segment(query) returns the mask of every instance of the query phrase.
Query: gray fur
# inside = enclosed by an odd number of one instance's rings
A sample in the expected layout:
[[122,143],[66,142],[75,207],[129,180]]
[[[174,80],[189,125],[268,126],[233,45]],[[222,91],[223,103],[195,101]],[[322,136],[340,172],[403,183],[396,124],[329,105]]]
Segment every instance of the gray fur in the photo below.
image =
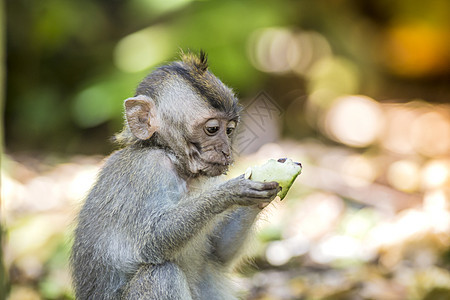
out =
[[[149,140],[141,141],[135,138],[125,138],[125,147],[112,154],[106,161],[79,214],[71,258],[73,280],[76,299],[236,299],[228,279],[229,272],[240,253],[259,211],[258,205],[272,200],[278,191],[278,184],[253,182],[241,176],[222,183],[216,175],[225,172],[231,160],[221,157],[231,146],[232,137],[220,132],[215,137],[208,136],[203,132],[202,122],[212,117],[226,121],[230,118],[229,112],[219,111],[201,102],[195,91],[182,79],[171,85],[164,81],[160,86],[166,91],[156,91],[160,98],[154,100],[158,107],[159,129]],[[186,102],[177,108],[176,104],[183,95]],[[123,133],[129,136],[131,132],[127,125]],[[180,107],[184,107],[184,113],[177,115]],[[171,118],[160,118],[170,115],[170,110],[174,113]],[[223,98],[232,97],[226,94]]]

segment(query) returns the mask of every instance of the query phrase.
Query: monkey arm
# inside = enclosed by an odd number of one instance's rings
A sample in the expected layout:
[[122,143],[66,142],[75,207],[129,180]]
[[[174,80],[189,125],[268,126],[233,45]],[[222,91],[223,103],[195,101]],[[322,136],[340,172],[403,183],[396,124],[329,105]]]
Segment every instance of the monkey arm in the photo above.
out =
[[[224,264],[229,264],[242,248],[257,215],[260,211],[258,204],[267,202],[273,199],[278,191],[278,184],[258,183],[239,177],[194,197],[185,196],[178,202],[164,209],[157,217],[153,216],[148,219],[149,223],[146,232],[148,232],[145,253],[150,257],[165,261],[173,259],[177,253],[182,252],[188,242],[195,239],[200,233],[202,229],[212,225],[217,216],[226,211],[226,216],[219,218],[219,224],[214,227],[212,237],[208,236],[213,248],[211,254]],[[265,187],[261,190],[246,189],[244,182],[252,185],[256,188]],[[246,197],[247,193],[252,196]],[[159,200],[164,202],[164,198]],[[243,203],[242,207],[239,203]]]
[[225,210],[227,206],[223,204],[210,200],[220,198],[214,194],[202,195],[195,197],[182,199],[179,203],[170,206],[159,212],[157,217],[153,216],[146,219],[148,222],[145,229],[146,234],[145,237],[146,242],[143,251],[143,255],[146,261],[150,263],[162,263],[166,261],[172,260],[176,257],[177,253],[182,252],[187,243],[195,238],[200,232],[204,228],[210,223],[213,218]]
[[251,230],[256,217],[261,210],[256,206],[249,206],[247,207],[238,207],[231,212],[228,216],[224,218],[222,222],[218,224],[211,239],[211,241],[213,248],[212,253],[223,265],[229,265],[238,258],[241,253],[248,238],[249,233]]
[[[160,150],[148,149],[124,149],[113,154],[106,164],[97,184],[89,197],[91,200],[87,212],[92,213],[97,212],[95,220],[104,219],[105,232],[111,233],[118,232],[110,236],[123,236],[125,240],[116,240],[110,239],[111,249],[122,248],[129,248],[132,253],[139,255],[140,263],[159,264],[173,260],[189,246],[189,242],[207,242],[206,237],[199,241],[202,231],[213,224],[214,219],[229,208],[235,205],[241,207],[250,206],[269,201],[275,197],[278,185],[254,182],[241,176],[205,191],[199,195],[193,196],[187,193],[185,182],[178,175],[166,153]],[[230,219],[235,221],[230,223],[230,234],[224,240],[232,241],[245,232],[238,230],[249,226],[244,222],[252,222],[257,213],[250,209],[243,209],[241,213],[237,213]],[[107,201],[101,202],[102,195],[106,194],[105,189],[109,189]],[[133,159],[126,159],[132,155]],[[226,246],[217,246],[221,249]]]

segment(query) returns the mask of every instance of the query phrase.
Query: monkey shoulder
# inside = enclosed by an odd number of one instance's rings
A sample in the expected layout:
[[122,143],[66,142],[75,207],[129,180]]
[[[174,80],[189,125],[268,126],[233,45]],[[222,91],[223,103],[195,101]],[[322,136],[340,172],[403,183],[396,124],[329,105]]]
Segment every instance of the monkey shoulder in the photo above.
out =
[[117,172],[107,172],[114,175],[132,175],[136,180],[139,176],[142,178],[146,176],[149,177],[158,176],[159,179],[161,176],[172,177],[176,176],[175,169],[170,156],[167,152],[162,149],[156,148],[138,148],[128,147],[112,153],[105,163],[105,169],[113,169]]
[[125,193],[137,195],[148,198],[169,196],[173,197],[186,191],[186,183],[177,175],[173,160],[167,152],[162,149],[156,148],[140,148],[126,147],[111,154],[107,159],[104,166],[101,171],[97,185],[102,185],[106,187],[116,195],[122,195]]

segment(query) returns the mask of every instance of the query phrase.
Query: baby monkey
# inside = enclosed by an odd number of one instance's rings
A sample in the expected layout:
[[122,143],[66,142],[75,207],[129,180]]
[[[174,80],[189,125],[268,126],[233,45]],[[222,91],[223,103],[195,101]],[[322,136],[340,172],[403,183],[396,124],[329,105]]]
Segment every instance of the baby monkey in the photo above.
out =
[[280,188],[276,182],[255,182],[241,176],[224,182],[219,179],[228,169],[233,160],[231,146],[239,120],[240,107],[234,93],[209,71],[206,54],[182,54],[181,60],[158,68],[144,79],[137,88],[135,96],[125,100],[125,128],[115,138],[123,147],[111,155],[106,161],[79,214],[71,257],[72,278],[77,299],[177,299],[236,299],[228,274],[241,251],[261,206],[273,200]]

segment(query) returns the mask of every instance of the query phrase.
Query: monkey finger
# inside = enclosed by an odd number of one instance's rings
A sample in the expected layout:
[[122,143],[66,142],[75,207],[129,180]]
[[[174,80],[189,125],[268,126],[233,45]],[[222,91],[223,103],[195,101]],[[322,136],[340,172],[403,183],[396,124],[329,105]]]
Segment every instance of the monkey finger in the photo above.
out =
[[281,187],[280,186],[278,182],[273,181],[271,182],[266,182],[265,185],[265,189],[269,190],[270,189],[275,189],[279,190],[277,189]]
[[277,182],[273,181],[271,182],[254,182],[251,184],[251,188],[255,190],[269,190],[276,189],[280,186],[279,185]]
[[276,195],[278,193],[278,189],[272,189],[268,190],[258,190],[248,191],[247,195],[244,195],[250,198],[261,199],[273,199]]

